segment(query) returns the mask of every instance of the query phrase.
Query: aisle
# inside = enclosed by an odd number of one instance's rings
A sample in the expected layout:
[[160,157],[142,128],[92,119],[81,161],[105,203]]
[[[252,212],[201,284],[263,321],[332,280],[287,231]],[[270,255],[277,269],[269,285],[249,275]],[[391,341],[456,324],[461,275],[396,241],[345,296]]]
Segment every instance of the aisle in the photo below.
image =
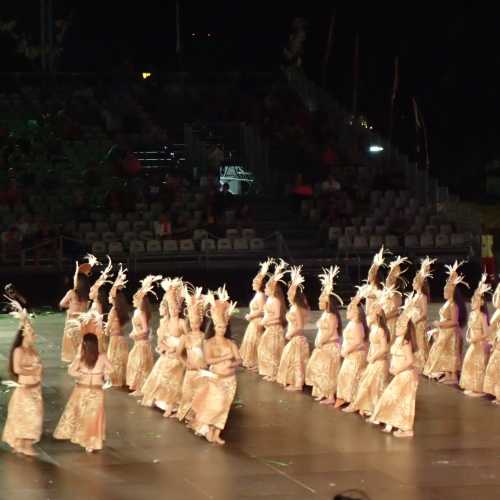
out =
[[[256,375],[240,372],[239,377],[239,392],[225,435],[228,444],[223,448],[216,447],[195,436],[176,421],[162,418],[161,413],[141,407],[123,391],[107,391],[108,438],[104,452],[89,455],[70,443],[54,441],[50,436],[71,390],[71,381],[59,363],[59,346],[64,317],[60,313],[38,317],[34,325],[39,333],[39,345],[46,370],[44,384],[45,408],[45,434],[40,446],[43,453],[39,460],[17,457],[0,447],[0,499],[33,500],[84,499],[107,500],[158,499],[261,499],[270,500],[329,499],[337,492],[350,488],[364,489],[375,499],[391,500],[436,499],[499,499],[500,492],[500,409],[483,400],[467,399],[455,389],[422,381],[417,403],[416,437],[412,440],[399,440],[363,423],[359,417],[341,413],[314,403],[309,395],[284,392],[278,385],[261,381]],[[5,357],[8,351],[16,323],[1,315],[0,320],[0,375],[6,377]],[[241,338],[244,325],[240,319],[234,319],[235,338]],[[308,336],[314,334],[310,322]],[[2,407],[7,398],[2,394]]]

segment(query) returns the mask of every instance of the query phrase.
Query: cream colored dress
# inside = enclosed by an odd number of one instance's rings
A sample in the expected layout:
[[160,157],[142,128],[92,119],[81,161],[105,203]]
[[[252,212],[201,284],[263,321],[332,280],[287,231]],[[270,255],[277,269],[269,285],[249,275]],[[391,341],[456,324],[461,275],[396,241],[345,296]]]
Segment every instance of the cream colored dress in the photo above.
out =
[[113,307],[108,314],[108,320],[106,326],[106,334],[109,338],[107,354],[109,361],[113,366],[113,370],[110,375],[110,379],[113,386],[118,387],[123,387],[126,383],[126,374],[128,358],[129,353],[127,340],[124,335],[115,310]]
[[264,294],[261,292],[257,292],[254,296],[249,305],[249,313],[257,316],[250,320],[246,329],[240,348],[240,354],[242,358],[242,364],[245,368],[252,369],[257,368],[257,349],[263,330],[261,322],[264,312],[263,306],[265,302]]
[[[412,431],[414,423],[416,394],[419,380],[417,371],[413,366],[396,375],[385,389],[376,406],[371,420],[380,422],[405,431]],[[408,348],[411,352],[411,344],[405,342],[403,336],[398,336],[392,345],[390,350],[391,358],[390,365],[392,370],[396,370],[405,363],[405,358]]]
[[[460,335],[462,330],[458,327],[454,326],[449,328],[439,328],[436,339],[429,352],[429,355],[423,371],[424,375],[429,376],[433,374],[449,372],[452,373],[460,371],[461,361],[461,342]],[[447,301],[441,308],[439,312],[440,321],[449,321],[452,317],[452,307],[456,307],[454,303]]]
[[[19,386],[14,389],[9,402],[7,412],[7,417],[3,431],[2,440],[14,448],[20,447],[20,440],[29,440],[33,443],[38,443],[42,435],[43,415],[43,406],[41,376],[26,376],[20,375],[18,379]],[[23,353],[21,362],[23,368],[29,368],[42,364],[37,351],[33,348],[27,349],[21,348]]]
[[61,360],[66,363],[71,363],[74,359],[78,351],[81,344],[81,333],[78,328],[68,325],[68,321],[76,318],[81,313],[86,311],[88,306],[88,301],[80,302],[74,290],[69,290],[61,301],[61,306],[67,309],[66,318],[63,335],[61,349]]
[[370,342],[369,346],[368,357],[382,355],[384,356],[372,362],[369,362],[362,376],[352,408],[358,411],[363,411],[371,414],[374,410],[377,403],[388,384],[389,380],[389,373],[388,346],[384,330],[373,324],[370,330],[369,340]]
[[395,340],[396,326],[397,322],[400,308],[402,304],[402,300],[400,294],[396,292],[392,292],[390,296],[384,301],[383,308],[386,316],[396,314],[395,316],[387,320],[387,326],[389,330],[391,343]]
[[140,310],[135,310],[132,319],[132,331],[131,336],[134,342],[134,345],[129,354],[128,358],[126,376],[126,385],[133,391],[141,389],[152,368],[154,363],[154,359],[149,337],[149,332],[145,334],[141,333],[142,325],[140,319]]
[[473,310],[470,314],[468,324],[468,335],[469,345],[464,358],[460,380],[459,384],[462,389],[478,393],[482,393],[484,388],[484,381],[486,368],[488,360],[488,332],[484,332],[483,325],[487,324],[484,315],[481,311]]
[[[278,318],[272,320],[265,328],[258,345],[257,351],[258,367],[258,371],[260,375],[270,377],[274,379],[277,374],[281,357],[285,344],[284,329]],[[266,320],[266,315],[275,314],[275,305],[268,299],[264,307],[264,320]]]
[[498,400],[500,400],[500,327],[496,332],[496,336],[494,341],[492,350],[485,373],[483,391],[484,392],[493,396]]
[[[309,346],[306,338],[302,331],[293,336],[288,342],[283,350],[276,379],[278,383],[284,386],[300,387],[304,386],[306,365],[309,359]],[[286,317],[288,324],[288,329],[294,331],[296,328],[297,315],[301,313],[297,310],[297,306],[292,306],[287,313]],[[306,314],[305,310],[302,314]]]
[[[356,350],[348,354],[344,359],[339,372],[337,388],[337,398],[349,403],[353,402],[355,398],[360,381],[366,366],[366,355],[367,357],[366,343],[362,343]],[[343,343],[342,348],[353,346],[355,334],[354,330],[356,327],[354,322],[350,321],[344,330],[343,335]]]
[[427,339],[427,316],[421,317],[425,314],[427,299],[426,295],[420,292],[415,303],[415,317],[420,319],[415,322],[415,332],[418,349],[414,354],[415,366],[421,373],[423,370],[429,354],[429,347]]
[[[341,366],[340,345],[340,340],[337,333],[337,319],[334,314],[327,312],[323,312],[316,325],[318,329],[315,341],[315,347],[306,368],[306,385],[312,386],[312,396],[314,397],[331,399],[335,396],[337,385],[338,374]],[[331,335],[333,331],[335,336]]]

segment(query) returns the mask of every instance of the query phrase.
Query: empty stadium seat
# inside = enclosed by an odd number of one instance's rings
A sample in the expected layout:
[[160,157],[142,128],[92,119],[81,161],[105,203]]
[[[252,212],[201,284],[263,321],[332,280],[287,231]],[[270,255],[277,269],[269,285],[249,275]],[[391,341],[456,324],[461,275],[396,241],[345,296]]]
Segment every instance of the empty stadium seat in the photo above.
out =
[[236,215],[234,211],[233,210],[229,210],[225,212],[225,218],[226,224],[234,224],[236,219]]
[[183,252],[193,252],[195,251],[195,247],[194,242],[191,238],[186,238],[188,239],[181,239],[179,242],[179,250]]
[[102,241],[96,241],[92,243],[92,247],[91,247],[93,255],[103,255],[107,253],[106,243]]
[[255,237],[256,236],[255,231],[253,228],[244,228],[242,231],[242,238],[248,239],[248,240]]
[[131,254],[134,254],[145,253],[145,246],[143,241],[139,240],[134,240],[130,242],[129,250]]
[[117,241],[109,243],[108,247],[108,251],[109,255],[116,255],[123,254],[124,252],[123,244],[120,242],[115,242]]
[[108,232],[110,231],[110,227],[108,222],[100,221],[101,222],[96,222],[95,227],[96,232],[103,233]]
[[345,236],[352,238],[357,234],[357,228],[353,226],[347,226],[344,231]]
[[438,248],[445,248],[450,246],[450,242],[449,237],[447,234],[443,234],[441,233],[436,235],[435,240],[435,247]]
[[366,217],[365,221],[365,225],[368,226],[372,226],[372,227],[376,225],[376,219],[373,215],[372,217]]
[[252,238],[250,241],[250,250],[255,251],[259,251],[264,250],[265,246],[264,241],[262,238],[259,238],[255,237],[257,238]]
[[433,224],[430,224],[425,226],[425,232],[431,234],[436,235],[438,231],[438,230],[437,226]]
[[128,212],[125,217],[126,219],[127,220],[132,223],[138,219],[138,214],[135,212]]
[[120,220],[116,222],[115,231],[120,234],[124,233],[131,230],[131,225],[129,221],[125,220]]
[[362,223],[362,218],[360,217],[355,217],[351,218],[351,225],[357,227],[361,225]]
[[204,229],[195,229],[193,233],[193,239],[196,241],[208,238],[208,231]]
[[214,251],[216,249],[216,245],[214,240],[209,238],[206,238],[201,241],[201,250],[205,252],[212,251]]
[[149,230],[141,230],[139,234],[140,239],[145,240],[155,239],[154,238],[154,236],[153,231]]
[[148,225],[146,221],[141,220],[139,221],[134,221],[132,225],[134,231],[138,232],[143,231],[148,229]]
[[309,212],[309,221],[315,223],[313,222],[318,222],[320,219],[320,211],[317,209],[316,208],[312,208]]
[[368,248],[368,241],[366,236],[364,235],[357,235],[354,237],[353,244],[353,248],[359,250],[363,250]]
[[179,251],[179,249],[178,242],[175,240],[169,239],[163,241],[163,251],[166,253],[175,253]]
[[397,236],[393,235],[386,235],[385,238],[384,243],[387,249],[395,249],[399,248],[399,240]]
[[98,239],[99,241],[99,236],[97,232],[87,232],[85,235],[85,241],[88,243],[92,243],[97,241]]
[[127,243],[136,239],[137,239],[137,234],[133,231],[128,231],[124,233],[123,232],[122,238],[121,236],[122,241]]
[[413,234],[406,234],[404,238],[404,244],[405,248],[409,249],[413,249],[418,248],[419,244],[419,241],[417,235]]
[[343,235],[338,238],[337,245],[338,250],[346,251],[352,248],[352,242],[350,237],[346,235]]
[[329,241],[336,240],[342,235],[342,228],[340,227],[331,226],[329,229],[328,236]]
[[107,243],[111,242],[116,241],[119,239],[116,234],[116,233],[108,231],[108,232],[103,233],[102,236],[103,241],[107,242]]
[[459,233],[455,233],[451,235],[450,239],[450,243],[452,247],[463,247],[465,244],[465,238],[463,234]]
[[384,244],[384,240],[382,236],[377,234],[373,235],[371,235],[369,239],[369,248],[374,250],[378,250]]
[[422,233],[420,237],[420,247],[425,248],[433,248],[434,246],[434,235],[430,233]]
[[248,240],[247,238],[236,238],[233,243],[233,246],[234,250],[248,250],[249,247]]
[[221,238],[217,240],[217,250],[220,251],[227,251],[232,250],[232,246],[231,241],[229,238]]
[[233,239],[239,237],[239,233],[238,229],[232,228],[228,228],[230,229],[226,229],[225,234],[227,239]]
[[146,247],[147,253],[151,253],[156,254],[162,253],[162,245],[161,241],[153,239],[149,239],[146,244]]
[[450,224],[441,224],[440,227],[440,233],[448,235],[451,235],[452,233],[452,225]]
[[375,235],[383,236],[384,235],[387,233],[388,229],[386,225],[377,225],[375,228]]
[[78,227],[78,230],[80,234],[85,234],[91,232],[95,231],[94,230],[93,224],[89,222],[82,222],[84,223],[80,223]]
[[364,225],[365,226],[361,226],[359,230],[360,235],[369,237],[374,231],[372,226]]

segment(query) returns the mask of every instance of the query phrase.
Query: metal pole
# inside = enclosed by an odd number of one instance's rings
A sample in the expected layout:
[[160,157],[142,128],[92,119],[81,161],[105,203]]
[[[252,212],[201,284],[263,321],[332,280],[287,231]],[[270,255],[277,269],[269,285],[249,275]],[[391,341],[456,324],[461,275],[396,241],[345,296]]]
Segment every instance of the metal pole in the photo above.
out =
[[54,48],[53,43],[54,42],[53,37],[54,33],[53,12],[53,0],[47,0],[47,20],[48,42],[48,66],[49,72],[52,72],[54,68],[54,59],[53,52]]
[[46,5],[45,0],[40,0],[40,34],[41,56],[41,66],[42,72],[46,71]]

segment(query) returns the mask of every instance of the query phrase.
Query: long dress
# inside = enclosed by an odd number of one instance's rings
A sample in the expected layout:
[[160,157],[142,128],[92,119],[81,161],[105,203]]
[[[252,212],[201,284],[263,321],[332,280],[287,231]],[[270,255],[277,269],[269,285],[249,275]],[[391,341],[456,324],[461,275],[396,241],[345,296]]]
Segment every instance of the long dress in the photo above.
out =
[[368,357],[376,356],[385,352],[384,356],[373,361],[368,364],[362,377],[352,407],[354,410],[367,412],[371,414],[374,410],[377,403],[388,384],[389,380],[389,363],[387,354],[388,348],[385,333],[377,324],[371,327],[369,338],[369,346]]
[[495,399],[500,401],[500,329],[497,329],[496,333],[496,337],[493,344],[493,349],[491,353],[485,373],[483,389],[483,393],[489,394],[495,397]]
[[[439,328],[436,340],[430,349],[428,358],[423,371],[424,375],[429,376],[434,374],[447,372],[454,373],[460,371],[461,357],[461,352],[460,329],[454,326],[447,328]],[[452,307],[456,307],[454,303],[448,301],[440,308],[439,317],[441,322],[448,321],[452,318]]]
[[[373,421],[377,421],[405,431],[412,431],[414,422],[416,394],[419,380],[417,370],[412,366],[394,377],[385,390],[379,400],[375,408],[372,418]],[[391,359],[390,363],[391,371],[395,371],[401,367],[405,362],[406,354],[407,350],[411,348],[410,344],[406,343],[402,336],[398,336],[390,348]]]
[[[2,440],[14,448],[18,448],[20,444],[19,440],[29,440],[33,443],[38,443],[42,435],[43,415],[43,405],[41,377],[25,376],[20,375],[18,383],[20,385],[14,389],[8,405],[7,416],[2,436]],[[36,350],[32,349],[23,349],[22,364],[25,368],[41,364],[40,358]]]
[[97,302],[93,301],[91,305],[90,310],[94,311],[98,314],[100,319],[95,326],[93,332],[96,336],[98,340],[98,345],[99,353],[106,353],[108,347],[107,342],[107,338],[105,334],[104,326],[102,316],[102,310]]
[[[350,403],[354,401],[361,378],[366,366],[366,344],[364,343],[354,351],[349,353],[344,359],[341,366],[338,377],[337,390],[337,399]],[[347,324],[343,334],[343,348],[352,346],[354,342],[355,331],[354,333],[355,324],[352,321]]]
[[464,358],[459,385],[463,390],[479,393],[483,393],[485,373],[488,360],[488,353],[487,332],[483,332],[484,312],[473,310],[470,315],[468,325],[469,333],[468,337],[470,343]]
[[132,319],[132,324],[133,330],[131,336],[134,341],[134,345],[128,356],[126,375],[126,384],[131,390],[135,391],[141,389],[153,366],[154,362],[153,354],[149,339],[149,334],[138,333],[141,331],[140,311],[135,309]]
[[312,386],[312,397],[332,399],[335,395],[337,387],[337,379],[341,364],[340,347],[340,340],[337,335],[332,339],[332,329],[336,330],[336,326],[331,324],[337,322],[336,317],[332,314],[324,311],[317,323],[318,332],[315,341],[315,347],[306,368],[306,385]]
[[[258,371],[261,376],[266,376],[274,379],[277,374],[281,357],[285,344],[284,329],[279,320],[280,319],[276,319],[266,326],[264,332],[261,337],[257,350],[258,366]],[[265,315],[273,309],[268,300],[264,307]]]
[[[286,345],[283,350],[278,370],[276,381],[283,386],[303,387],[305,380],[305,375],[306,365],[309,359],[309,346],[306,338],[302,331],[293,336]],[[296,306],[293,306],[287,313],[286,317],[289,329],[294,330],[297,319],[297,314],[300,314]]]
[[263,309],[262,304],[263,300],[262,296],[262,292],[257,292],[254,296],[249,305],[249,310],[250,314],[258,314],[258,316],[250,320],[247,326],[240,348],[240,354],[242,358],[242,365],[248,369],[255,369],[257,366],[257,348],[264,328],[261,325],[261,321],[263,314]]
[[[236,393],[237,385],[236,374],[223,375],[214,372],[223,370],[231,365],[231,361],[225,361],[209,367],[209,371],[203,370],[197,378],[195,393],[192,402],[192,410],[194,417],[194,423],[193,428],[199,434],[206,436],[212,427],[223,430],[226,424],[229,413]],[[225,344],[226,345],[214,347],[213,352],[214,356],[219,357],[232,353],[231,345]]]
[[396,292],[392,292],[383,305],[384,313],[385,311],[386,317],[390,315],[394,316],[387,320],[387,327],[389,330],[390,335],[391,343],[395,340],[396,327],[398,318],[398,313],[402,303],[402,300],[400,294]]
[[194,368],[186,369],[183,382],[179,407],[177,411],[177,418],[181,421],[185,419],[189,419],[188,415],[191,409],[193,399],[195,392],[196,380],[200,369],[202,369],[206,366],[203,349],[203,332],[191,332],[185,336],[185,346],[188,365]]
[[181,397],[182,384],[185,370],[183,365],[176,355],[176,351],[182,337],[170,334],[162,340],[165,349],[156,362],[151,372],[145,381],[141,391],[143,395],[141,405],[150,407],[155,405],[163,410],[171,410],[176,409]]
[[80,302],[74,290],[69,290],[61,301],[61,305],[67,308],[66,318],[65,323],[61,347],[61,360],[65,363],[71,363],[75,357],[81,344],[81,334],[79,330],[70,324],[68,324],[69,321],[74,319],[81,313],[87,311],[88,302]]
[[414,353],[415,367],[421,372],[423,369],[428,358],[429,352],[429,348],[426,335],[427,331],[427,319],[426,315],[423,317],[425,313],[425,306],[424,301],[427,302],[427,298],[426,295],[420,292],[415,303],[415,314],[418,319],[415,323],[415,332],[418,351]]
[[[87,383],[83,383],[78,379],[57,426],[54,432],[54,438],[60,440],[68,440],[85,448],[89,448],[95,450],[101,450],[106,436],[106,423],[104,403],[104,392],[101,379],[104,372],[99,372],[95,373],[90,373],[84,376],[90,379]],[[73,364],[77,366],[80,362],[79,358],[75,358]]]
[[113,307],[109,313],[106,328],[107,334],[109,337],[109,343],[107,353],[108,358],[113,366],[113,369],[110,375],[110,379],[113,386],[118,387],[123,387],[126,383],[126,374],[129,351],[128,350],[128,342],[124,335],[115,310]]

